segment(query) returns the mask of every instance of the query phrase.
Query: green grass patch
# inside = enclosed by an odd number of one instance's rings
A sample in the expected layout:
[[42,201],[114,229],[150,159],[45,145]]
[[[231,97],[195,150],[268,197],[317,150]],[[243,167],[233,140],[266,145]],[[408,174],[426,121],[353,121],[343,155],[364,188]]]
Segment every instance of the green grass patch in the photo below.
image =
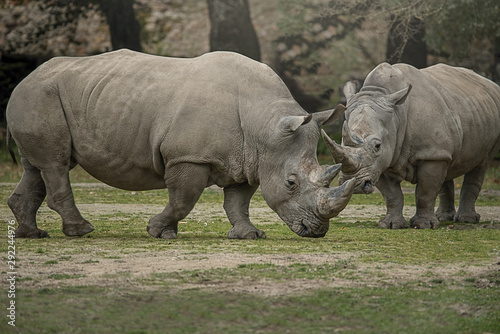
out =
[[73,279],[78,278],[85,277],[85,275],[80,275],[62,274],[53,274],[49,275],[49,278],[57,280]]
[[[338,331],[346,333],[497,333],[500,328],[500,317],[498,311],[499,290],[485,289],[449,289],[441,284],[429,289],[387,288],[318,289],[290,296],[263,296],[256,294],[241,294],[196,290],[172,291],[166,288],[155,291],[134,291],[85,287],[70,287],[58,289],[42,289],[38,291],[23,291],[17,300],[16,330],[26,333],[61,333],[69,331],[84,333],[279,333],[330,333]],[[2,333],[7,329],[6,320],[0,323]]]
[[[175,250],[199,253],[235,252],[250,254],[334,254],[338,252],[355,252],[361,261],[372,262],[412,264],[422,264],[430,261],[446,263],[457,262],[480,263],[491,261],[500,255],[500,229],[473,228],[469,230],[448,229],[445,223],[442,228],[435,230],[391,230],[379,228],[376,221],[364,220],[358,223],[342,222],[332,222],[329,232],[326,237],[317,239],[301,238],[297,236],[282,222],[277,218],[272,222],[255,225],[266,231],[267,238],[258,240],[227,240],[227,231],[232,227],[224,216],[217,220],[185,219],[179,226],[178,240],[167,240],[152,238],[146,233],[147,220],[153,214],[136,217],[121,213],[101,216],[97,214],[91,220],[96,230],[87,236],[76,238],[68,238],[61,232],[61,222],[59,216],[51,211],[43,212],[39,217],[39,226],[49,232],[51,239],[16,239],[16,248],[21,254],[26,252],[49,256],[47,265],[62,261],[61,256],[75,257],[98,249],[97,257],[91,260],[97,261],[108,256],[120,257],[117,250],[121,253],[153,252]],[[7,243],[0,243],[0,251],[7,252]],[[6,236],[6,225],[1,225],[0,229]]]
[[192,270],[158,273],[154,273],[149,277],[144,279],[144,283],[150,285],[163,285],[170,286],[189,283],[196,284],[200,284],[213,282],[224,283],[235,282],[243,280],[247,282],[255,282],[261,280],[270,281],[285,282],[298,279],[305,280],[313,279],[318,280],[331,280],[335,278],[352,278],[357,275],[355,262],[351,260],[339,260],[332,264],[327,263],[318,265],[303,263],[295,263],[287,266],[277,265],[270,263],[258,263],[244,264],[240,265],[235,268],[216,268],[208,270]]

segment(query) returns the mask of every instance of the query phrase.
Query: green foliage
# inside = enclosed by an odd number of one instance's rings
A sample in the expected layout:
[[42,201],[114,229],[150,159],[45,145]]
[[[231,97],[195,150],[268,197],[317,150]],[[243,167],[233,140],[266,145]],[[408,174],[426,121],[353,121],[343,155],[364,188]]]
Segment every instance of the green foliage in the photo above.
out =
[[325,79],[321,77],[311,84],[303,78],[317,73],[318,69],[335,68],[330,75],[336,77],[337,81],[327,83],[334,90],[346,81],[354,74],[364,76],[377,64],[386,60],[385,46],[389,29],[393,30],[392,37],[397,37],[401,44],[397,49],[402,52],[406,43],[418,33],[410,23],[415,19],[423,21],[426,27],[425,39],[429,54],[440,57],[432,61],[446,62],[469,67],[484,75],[491,75],[493,51],[499,47],[500,35],[500,3],[495,0],[424,0],[420,1],[406,0],[380,0],[374,1],[352,0],[311,0],[303,1],[279,1],[279,9],[283,14],[277,24],[282,35],[274,41],[279,54],[282,68],[299,80],[310,91],[315,90],[318,96],[326,92],[325,87],[315,87],[319,80],[322,85],[327,86]]
[[283,36],[277,38],[274,42],[281,54],[281,66],[292,75],[299,75],[303,73],[316,73],[321,64],[321,57],[318,51],[329,46],[332,41],[342,40],[354,30],[361,27],[363,19],[353,11],[357,8],[369,8],[368,2],[362,1],[355,6],[351,6],[348,2],[341,2],[348,7],[338,11],[341,7],[337,1],[306,2],[297,0],[289,1],[280,0],[278,9],[286,14],[277,24],[279,29],[283,32]]
[[[456,61],[471,57],[477,47],[481,47],[481,42],[488,41],[493,44],[496,39],[500,38],[500,3],[495,0],[454,0],[450,1],[435,1],[437,10],[435,15],[426,20],[427,26],[427,33],[426,40],[429,47],[433,49],[436,53],[449,56],[450,60]],[[493,45],[484,45],[490,47]]]

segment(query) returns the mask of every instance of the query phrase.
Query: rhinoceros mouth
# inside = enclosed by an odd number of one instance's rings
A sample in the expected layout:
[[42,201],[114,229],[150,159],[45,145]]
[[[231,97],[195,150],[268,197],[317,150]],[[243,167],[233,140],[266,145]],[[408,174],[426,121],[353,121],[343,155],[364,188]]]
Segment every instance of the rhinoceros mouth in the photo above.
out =
[[294,232],[298,235],[302,237],[305,237],[309,235],[309,229],[300,221],[301,222],[296,222],[292,224],[291,229]]
[[[370,194],[374,191],[374,187],[373,183],[372,178],[365,178],[358,181],[357,181],[354,189],[354,193],[357,194]],[[340,179],[338,183],[342,184],[348,181]]]
[[325,236],[326,235],[326,231],[323,233],[314,233],[312,228],[307,225],[303,220],[299,220],[301,221],[296,221],[292,224],[291,229],[294,232],[298,235],[302,237],[307,237],[320,238]]

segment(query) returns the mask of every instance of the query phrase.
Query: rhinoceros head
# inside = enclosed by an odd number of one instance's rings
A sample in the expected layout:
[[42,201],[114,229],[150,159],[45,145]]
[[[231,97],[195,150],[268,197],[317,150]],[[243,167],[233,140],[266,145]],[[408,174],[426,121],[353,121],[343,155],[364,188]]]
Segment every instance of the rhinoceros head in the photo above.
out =
[[355,87],[353,83],[347,83],[344,88],[344,92],[348,100],[346,115],[342,131],[342,144],[338,146],[322,129],[322,136],[337,163],[342,163],[342,171],[338,181],[341,185],[347,180],[356,178],[355,193],[370,193],[374,190],[373,186],[378,182],[381,174],[391,166],[398,141],[398,119],[403,116],[398,113],[398,107],[403,105],[411,89],[411,85],[406,88],[393,93],[386,94],[368,89],[355,95]]
[[345,207],[353,194],[355,182],[347,182],[340,187],[330,189],[330,184],[340,171],[342,165],[319,165],[316,155],[316,150],[319,137],[319,127],[324,123],[333,119],[337,119],[343,114],[345,107],[339,106],[335,110],[312,114],[305,116],[285,116],[278,122],[278,129],[275,133],[273,139],[276,145],[268,146],[268,156],[275,157],[258,168],[262,171],[260,176],[262,193],[269,206],[285,221],[292,231],[303,237],[323,237],[329,229],[329,219],[338,215]]

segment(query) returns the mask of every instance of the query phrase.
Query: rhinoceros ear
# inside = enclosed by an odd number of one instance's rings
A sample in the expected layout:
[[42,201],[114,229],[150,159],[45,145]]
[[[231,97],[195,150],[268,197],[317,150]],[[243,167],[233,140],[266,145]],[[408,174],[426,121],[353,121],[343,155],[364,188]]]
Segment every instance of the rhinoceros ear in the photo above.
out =
[[293,132],[295,131],[302,125],[309,123],[312,119],[313,118],[311,114],[310,114],[306,116],[286,116],[281,119],[278,124],[278,129],[283,132],[285,133],[289,132]]
[[411,84],[406,88],[391,94],[387,96],[388,101],[394,105],[398,106],[404,104],[412,88]]
[[357,93],[357,85],[355,81],[350,81],[346,83],[345,83],[343,87],[343,92],[346,98],[347,102],[349,102],[349,101],[352,97],[354,95]]
[[346,107],[341,104],[338,104],[334,109],[318,112],[312,114],[313,118],[319,126],[328,125],[328,124],[332,124],[338,120],[344,113],[346,109]]

